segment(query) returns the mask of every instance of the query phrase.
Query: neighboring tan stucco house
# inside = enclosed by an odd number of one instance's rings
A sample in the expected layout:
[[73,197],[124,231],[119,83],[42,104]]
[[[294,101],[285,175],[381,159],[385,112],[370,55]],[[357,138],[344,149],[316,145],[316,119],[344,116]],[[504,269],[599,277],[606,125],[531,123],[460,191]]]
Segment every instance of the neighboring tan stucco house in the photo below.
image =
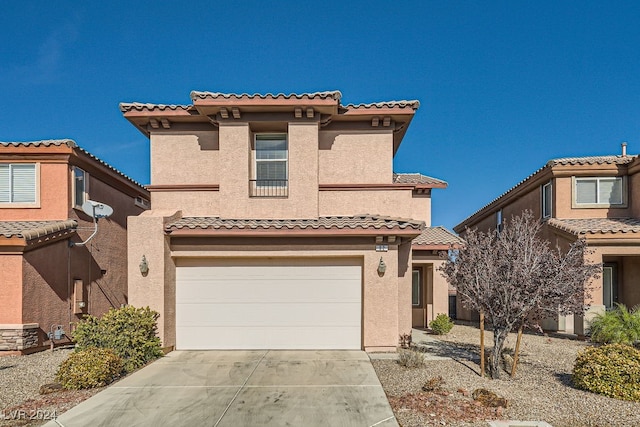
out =
[[129,220],[129,295],[132,306],[150,306],[160,313],[159,334],[165,347],[181,349],[338,349],[396,350],[399,336],[449,310],[447,282],[435,271],[442,261],[437,253],[460,241],[453,234],[441,228],[431,228],[431,189],[446,187],[446,182],[420,174],[393,174],[393,159],[419,104],[416,100],[342,106],[340,92],[253,95],[192,92],[190,105],[120,104],[124,117],[151,140],[151,195],[153,209]]
[[[601,276],[590,283],[593,288],[592,299],[585,301],[588,310],[585,316],[572,316],[544,322],[543,328],[562,330],[584,335],[588,328],[588,320],[596,313],[613,308],[615,303],[622,303],[630,307],[640,304],[640,160],[638,156],[627,155],[625,143],[621,155],[613,155],[554,159],[505,193],[453,228],[462,235],[467,227],[487,231],[502,227],[504,221],[521,214],[525,210],[531,210],[543,223],[541,237],[549,241],[552,247],[566,248],[577,239],[585,239],[591,252],[587,261],[604,264]],[[458,307],[458,318],[472,319],[472,314]]]
[[[76,323],[86,314],[101,315],[111,308],[127,304],[126,220],[128,216],[137,215],[149,206],[149,193],[140,185],[79,147],[71,140],[48,140],[28,142],[0,142],[0,352],[32,352],[51,344],[47,335],[52,331],[56,343],[66,342]],[[81,206],[88,199],[108,204],[115,211],[111,217],[98,220],[98,233],[85,245],[71,245],[70,242],[83,243],[94,231],[93,219],[82,211]]]

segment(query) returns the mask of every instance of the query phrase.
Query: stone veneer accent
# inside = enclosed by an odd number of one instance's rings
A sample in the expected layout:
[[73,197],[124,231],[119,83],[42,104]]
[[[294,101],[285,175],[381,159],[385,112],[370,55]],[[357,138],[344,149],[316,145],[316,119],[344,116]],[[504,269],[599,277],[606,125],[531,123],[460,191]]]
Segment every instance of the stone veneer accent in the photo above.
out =
[[31,324],[0,324],[0,351],[19,351],[26,350],[30,348],[37,347],[39,343],[38,334],[39,326],[36,322]]

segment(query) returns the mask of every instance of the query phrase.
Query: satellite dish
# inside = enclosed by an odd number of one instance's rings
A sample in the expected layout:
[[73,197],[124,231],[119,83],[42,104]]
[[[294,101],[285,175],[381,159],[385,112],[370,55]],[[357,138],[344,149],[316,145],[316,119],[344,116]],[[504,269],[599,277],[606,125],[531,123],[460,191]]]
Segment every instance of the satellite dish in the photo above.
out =
[[103,203],[90,200],[87,200],[82,206],[82,210],[88,215],[96,219],[103,218],[107,218],[113,214],[113,208]]

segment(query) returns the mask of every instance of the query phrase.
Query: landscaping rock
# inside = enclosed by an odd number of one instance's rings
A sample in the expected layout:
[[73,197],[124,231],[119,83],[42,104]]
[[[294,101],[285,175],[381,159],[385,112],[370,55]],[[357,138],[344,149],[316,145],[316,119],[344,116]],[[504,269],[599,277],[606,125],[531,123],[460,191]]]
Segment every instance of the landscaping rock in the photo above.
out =
[[473,399],[481,404],[486,407],[501,407],[505,408],[508,407],[508,403],[507,399],[500,397],[495,393],[491,391],[486,389],[481,388],[475,390],[472,394]]
[[41,395],[49,394],[57,392],[63,390],[62,384],[58,383],[49,383],[41,386],[39,391]]

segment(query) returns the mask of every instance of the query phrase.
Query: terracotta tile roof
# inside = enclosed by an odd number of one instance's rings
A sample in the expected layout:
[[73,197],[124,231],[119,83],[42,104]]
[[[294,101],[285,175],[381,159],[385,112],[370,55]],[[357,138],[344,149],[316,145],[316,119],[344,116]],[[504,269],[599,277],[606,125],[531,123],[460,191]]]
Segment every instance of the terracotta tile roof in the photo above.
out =
[[464,245],[464,240],[442,226],[438,226],[425,228],[419,236],[413,239],[412,244],[420,246],[422,245],[427,246],[451,246],[458,247]]
[[54,139],[50,140],[28,141],[0,142],[0,145],[5,146],[47,146],[58,146],[65,145],[70,148],[75,149],[83,153],[92,159],[134,184],[144,189],[144,186],[112,166],[80,147],[74,140],[68,139]]
[[391,101],[372,103],[348,104],[344,108],[351,109],[373,109],[392,108],[397,107],[404,108],[409,107],[416,111],[419,107],[421,103],[417,100],[401,100],[397,101]]
[[0,235],[8,238],[15,237],[20,237],[28,240],[61,231],[73,229],[77,228],[77,222],[74,220],[66,220],[62,221],[0,221]]
[[[306,99],[310,100],[317,99],[325,100],[328,99],[335,100],[339,105],[342,98],[341,91],[329,91],[305,93],[292,93],[288,94],[280,93],[253,94],[243,93],[239,94],[233,93],[225,93],[202,91],[192,91],[189,96],[194,104],[199,100],[231,99],[242,100],[251,100],[300,99],[298,100]],[[119,106],[121,112],[125,113],[133,111],[165,111],[170,110],[175,111],[179,110],[190,111],[195,107],[192,105],[154,104],[148,103],[132,102],[130,103],[120,103]],[[372,110],[388,108],[410,108],[414,110],[418,109],[420,105],[419,101],[415,100],[401,100],[371,103],[348,104],[342,107],[348,110],[358,110],[363,109]]]
[[636,218],[598,218],[576,219],[564,219],[550,218],[547,223],[551,226],[563,231],[576,235],[583,234],[602,234],[625,233],[640,233],[640,219]]
[[583,165],[606,164],[627,164],[632,162],[637,156],[626,155],[628,156],[615,155],[617,156],[597,156],[577,157],[573,157],[553,159],[546,164],[550,166],[561,165]]
[[340,91],[330,91],[307,93],[302,93],[298,94],[294,93],[286,94],[281,93],[275,94],[270,93],[262,94],[254,93],[256,94],[241,93],[243,94],[210,92],[202,91],[192,91],[190,95],[193,102],[199,99],[214,99],[223,98],[228,99],[232,98],[239,99],[289,99],[293,98],[300,99],[333,99],[338,101],[341,99],[342,95]]
[[76,148],[77,144],[73,140],[69,139],[49,139],[51,140],[28,141],[14,141],[4,142],[0,141],[0,145],[7,146],[54,146],[66,145],[71,148]]
[[144,103],[134,102],[132,103],[120,103],[119,106],[121,112],[126,113],[132,111],[147,111],[158,110],[162,111],[169,110],[175,111],[180,110],[188,111],[194,107],[191,105],[173,105]]
[[413,184],[436,185],[448,185],[445,181],[418,173],[393,173],[393,183],[404,184]]
[[422,230],[424,222],[390,217],[366,215],[357,215],[355,216],[344,216],[322,217],[314,219],[224,219],[217,217],[185,217],[166,225],[166,231],[170,232],[174,230],[185,229],[205,229],[228,230],[234,229],[255,230],[284,230],[333,229],[360,229],[391,230],[395,229],[410,230]]

